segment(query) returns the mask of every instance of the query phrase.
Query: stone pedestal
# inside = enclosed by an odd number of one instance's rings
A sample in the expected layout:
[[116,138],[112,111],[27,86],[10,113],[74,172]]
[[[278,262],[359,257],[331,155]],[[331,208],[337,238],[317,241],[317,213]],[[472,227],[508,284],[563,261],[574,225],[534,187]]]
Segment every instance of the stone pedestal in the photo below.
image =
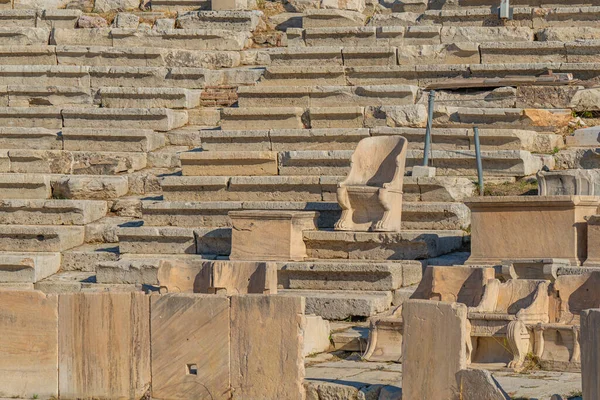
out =
[[316,229],[317,212],[289,211],[233,211],[228,214],[232,222],[232,246],[230,260],[261,260],[265,261],[274,260],[303,260],[306,256],[306,248],[303,238],[303,231]]
[[592,215],[587,220],[587,239],[588,243],[587,250],[587,258],[584,263],[584,266],[589,267],[600,267],[600,215]]
[[600,398],[600,379],[597,378],[600,376],[600,309],[590,309],[582,311],[581,316],[581,337],[580,335],[581,351],[582,389],[584,399],[596,399]]
[[586,217],[594,215],[600,203],[600,197],[584,196],[504,196],[500,197],[482,197],[469,199],[465,203],[471,210],[472,233],[471,238],[471,255],[466,264],[498,264],[504,259],[519,260],[538,258],[552,258],[567,259],[571,265],[580,265],[587,258],[587,228]]

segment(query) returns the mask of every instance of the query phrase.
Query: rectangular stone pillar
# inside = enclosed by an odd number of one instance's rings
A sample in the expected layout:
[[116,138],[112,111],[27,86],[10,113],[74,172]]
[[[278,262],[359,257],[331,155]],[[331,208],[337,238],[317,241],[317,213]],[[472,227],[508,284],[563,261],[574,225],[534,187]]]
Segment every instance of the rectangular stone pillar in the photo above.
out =
[[58,340],[59,356],[59,388],[61,398],[73,399],[78,398],[142,398],[150,386],[150,330],[149,297],[142,292],[125,293],[113,292],[102,293],[83,293],[63,294],[59,295],[59,336]]
[[600,201],[600,197],[590,196],[503,196],[499,197],[481,197],[468,199],[465,203],[471,210],[471,255],[466,264],[497,264],[502,260],[512,260],[542,258],[567,259],[573,265],[579,265],[584,262],[587,256],[587,230],[586,217],[596,214]]
[[229,298],[224,296],[195,294],[169,294],[151,297],[152,365],[152,398],[157,399],[191,399],[204,400],[226,398],[229,391],[230,335]]
[[402,387],[403,399],[408,400],[436,399],[453,400],[458,400],[459,396],[455,375],[467,366],[466,344],[469,339],[467,331],[467,308],[464,304],[440,302],[425,300],[410,300],[404,303],[402,314],[404,323],[403,350],[403,383]]
[[24,291],[0,290],[0,397],[11,398],[51,398],[58,398],[58,297],[54,295],[47,295],[38,291]]
[[305,327],[304,298],[261,295],[244,295],[231,297],[231,373],[232,399],[237,400],[257,399],[272,400],[284,399],[291,400],[304,400],[304,377],[303,334]]
[[600,399],[600,309],[589,309],[581,312],[581,330],[580,334],[581,356],[582,390],[584,399]]
[[306,256],[306,248],[303,238],[303,231],[310,230],[316,230],[316,219],[319,213],[300,211],[234,211],[228,212],[232,222],[232,242],[230,260],[293,260],[302,261]]

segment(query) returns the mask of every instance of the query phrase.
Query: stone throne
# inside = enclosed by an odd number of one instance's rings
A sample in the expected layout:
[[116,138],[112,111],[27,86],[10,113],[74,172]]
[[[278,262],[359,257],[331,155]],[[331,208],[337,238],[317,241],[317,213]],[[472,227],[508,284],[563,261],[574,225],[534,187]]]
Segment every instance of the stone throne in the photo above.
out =
[[359,142],[351,158],[351,169],[346,179],[338,184],[337,193],[337,198],[342,210],[341,218],[335,225],[335,230],[362,231],[401,231],[402,191],[407,146],[408,142],[403,136],[380,136],[365,138]]

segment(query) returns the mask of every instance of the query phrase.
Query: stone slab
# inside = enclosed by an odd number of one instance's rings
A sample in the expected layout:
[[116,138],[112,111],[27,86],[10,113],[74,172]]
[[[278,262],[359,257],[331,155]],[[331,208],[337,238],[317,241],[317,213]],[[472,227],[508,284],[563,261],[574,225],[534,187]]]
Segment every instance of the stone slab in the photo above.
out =
[[140,398],[145,395],[150,386],[151,375],[150,366],[150,306],[148,296],[141,292],[127,293],[104,292],[96,293],[61,294],[59,298],[59,391],[63,398]]
[[278,399],[301,400],[305,398],[303,383],[304,379],[303,332],[305,328],[304,299],[300,297],[257,295],[246,295],[231,297],[231,376],[232,400],[257,399],[274,400]]
[[403,386],[402,390],[403,398],[410,399],[436,399],[459,400],[459,393],[455,376],[461,370],[466,368],[467,362],[467,343],[469,339],[467,331],[467,306],[457,303],[448,303],[419,300],[410,300],[404,303],[402,313],[404,322],[403,347]]
[[168,294],[151,297],[151,319],[150,323],[152,334],[151,342],[152,352],[152,397],[156,399],[186,399],[211,400],[225,397],[229,391],[230,381],[230,333],[229,300],[226,296],[217,296],[193,294]]
[[61,253],[46,253],[42,252],[20,253],[0,252],[0,283],[14,283],[21,282],[34,283],[56,273],[61,268]]
[[38,291],[24,291],[0,290],[0,336],[3,338],[0,343],[0,396],[8,398],[58,398],[58,297],[54,295],[46,295]]

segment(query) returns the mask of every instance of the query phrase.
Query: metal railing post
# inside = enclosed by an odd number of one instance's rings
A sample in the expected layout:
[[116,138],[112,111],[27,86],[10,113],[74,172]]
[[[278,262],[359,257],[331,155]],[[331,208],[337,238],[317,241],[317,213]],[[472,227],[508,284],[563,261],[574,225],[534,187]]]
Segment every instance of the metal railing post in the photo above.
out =
[[477,167],[478,180],[479,186],[480,196],[484,196],[484,188],[483,173],[481,153],[480,144],[479,131],[478,127],[473,127],[474,134],[475,148]]
[[423,166],[428,166],[431,140],[431,133],[433,117],[434,108],[435,100],[435,90],[431,90],[429,94],[428,105],[428,118],[427,122],[424,149],[424,153]]

